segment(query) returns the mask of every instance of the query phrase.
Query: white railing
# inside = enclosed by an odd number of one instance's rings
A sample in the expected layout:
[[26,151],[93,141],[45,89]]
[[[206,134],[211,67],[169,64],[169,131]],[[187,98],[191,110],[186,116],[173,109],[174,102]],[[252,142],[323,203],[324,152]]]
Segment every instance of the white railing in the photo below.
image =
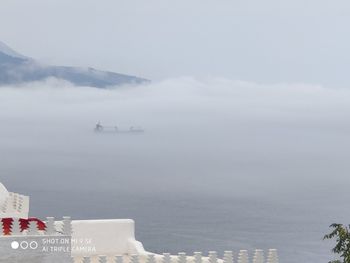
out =
[[251,256],[251,261],[249,254],[247,250],[240,250],[236,255],[231,251],[225,251],[222,259],[218,258],[217,252],[213,251],[209,252],[207,257],[202,256],[202,252],[196,252],[191,256],[187,256],[186,253],[180,253],[176,256],[171,255],[168,253],[163,253],[163,255],[152,254],[144,255],[125,255],[107,256],[103,255],[97,256],[72,258],[71,262],[74,263],[251,263],[277,263],[279,262],[277,253],[277,249],[269,249],[265,258],[264,251],[260,249],[256,249]]

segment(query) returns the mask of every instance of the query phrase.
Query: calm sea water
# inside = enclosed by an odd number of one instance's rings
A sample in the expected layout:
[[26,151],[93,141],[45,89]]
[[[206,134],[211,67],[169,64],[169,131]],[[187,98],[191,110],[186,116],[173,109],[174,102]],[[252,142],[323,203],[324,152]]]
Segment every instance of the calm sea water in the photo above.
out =
[[[335,207],[330,204],[314,202],[296,203],[271,202],[260,200],[210,197],[205,195],[150,195],[128,195],[110,192],[110,193],[92,192],[79,193],[65,192],[40,192],[34,193],[32,201],[38,204],[32,208],[32,214],[44,217],[48,214],[58,216],[65,214],[71,215],[75,218],[133,218],[136,222],[136,235],[138,240],[142,241],[147,250],[158,253],[169,252],[173,253],[201,251],[205,252],[215,250],[222,254],[224,250],[231,250],[248,249],[252,251],[257,248],[278,248],[281,262],[291,263],[296,262],[327,262],[331,256],[329,252],[331,244],[322,240],[323,235],[328,231],[327,225],[334,220],[334,214],[341,214],[346,207]],[[39,201],[44,197],[46,201]],[[346,219],[345,214],[342,219]]]
[[[290,169],[290,177],[280,170],[283,165],[275,167],[264,154],[248,159],[248,163],[243,162],[238,153],[233,157],[220,153],[220,159],[208,153],[191,158],[190,147],[182,152],[181,147],[175,147],[167,151],[167,141],[158,140],[150,135],[139,137],[101,137],[91,134],[74,142],[46,142],[43,148],[39,143],[33,155],[32,145],[21,146],[21,151],[8,146],[7,153],[2,149],[3,164],[1,168],[4,183],[12,190],[31,196],[31,215],[39,217],[69,215],[76,219],[111,218],[133,218],[136,222],[136,235],[138,240],[142,241],[147,250],[159,253],[168,252],[173,253],[216,250],[220,253],[227,250],[278,248],[281,262],[289,263],[298,262],[326,262],[331,259],[330,249],[332,244],[322,240],[323,235],[328,232],[328,226],[334,222],[348,223],[350,216],[347,201],[350,195],[345,189],[348,181],[334,181],[338,188],[326,184],[316,176],[290,178],[296,170],[296,166],[301,165],[300,170],[305,169],[303,159],[306,154],[285,165],[285,169]],[[46,145],[55,143],[52,149]],[[237,143],[234,151],[239,151]],[[325,163],[323,169],[328,173]]]

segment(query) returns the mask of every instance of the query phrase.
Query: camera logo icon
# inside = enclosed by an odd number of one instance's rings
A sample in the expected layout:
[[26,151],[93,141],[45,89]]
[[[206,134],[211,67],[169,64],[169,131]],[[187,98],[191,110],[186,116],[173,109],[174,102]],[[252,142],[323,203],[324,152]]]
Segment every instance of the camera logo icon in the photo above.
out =
[[30,250],[35,250],[39,247],[38,242],[34,241],[28,242],[29,241],[25,241],[17,242],[19,241],[15,241],[11,242],[11,248],[15,250],[19,249],[19,248],[23,250],[32,249]]
[[14,240],[11,244],[11,248],[15,250],[19,248],[20,245],[19,242],[15,241]]

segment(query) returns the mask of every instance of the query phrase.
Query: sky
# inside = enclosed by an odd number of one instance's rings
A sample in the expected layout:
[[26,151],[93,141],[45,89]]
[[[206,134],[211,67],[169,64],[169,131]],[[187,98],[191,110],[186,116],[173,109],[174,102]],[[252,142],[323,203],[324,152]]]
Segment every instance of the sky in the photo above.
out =
[[21,53],[51,64],[87,66],[145,77],[154,80],[185,76],[204,77],[212,76],[266,83],[304,83],[319,84],[334,88],[350,86],[347,72],[350,62],[350,55],[348,51],[350,44],[350,14],[350,3],[344,0],[329,1],[303,0],[286,1],[270,0],[263,1],[255,0],[248,1],[228,0],[151,0],[143,1],[131,0],[127,1],[115,0],[33,0],[29,1],[15,0],[2,0],[0,11],[0,39]]

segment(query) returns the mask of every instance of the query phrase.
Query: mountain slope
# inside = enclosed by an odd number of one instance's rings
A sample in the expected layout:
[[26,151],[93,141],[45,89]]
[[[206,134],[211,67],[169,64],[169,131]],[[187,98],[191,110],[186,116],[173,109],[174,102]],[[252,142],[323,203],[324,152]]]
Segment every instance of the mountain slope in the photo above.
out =
[[1,52],[9,56],[20,58],[26,59],[27,57],[24,56],[18,53],[12,49],[4,43],[0,41],[0,52]]
[[89,86],[103,88],[110,86],[129,84],[139,84],[144,82],[148,82],[148,80],[132,76],[111,72],[101,71],[91,68],[84,68],[60,66],[50,66],[41,64],[30,58],[24,56],[14,51],[2,42],[0,42],[0,85],[17,84],[28,82],[44,80],[48,78],[56,78],[68,81],[78,86]]

